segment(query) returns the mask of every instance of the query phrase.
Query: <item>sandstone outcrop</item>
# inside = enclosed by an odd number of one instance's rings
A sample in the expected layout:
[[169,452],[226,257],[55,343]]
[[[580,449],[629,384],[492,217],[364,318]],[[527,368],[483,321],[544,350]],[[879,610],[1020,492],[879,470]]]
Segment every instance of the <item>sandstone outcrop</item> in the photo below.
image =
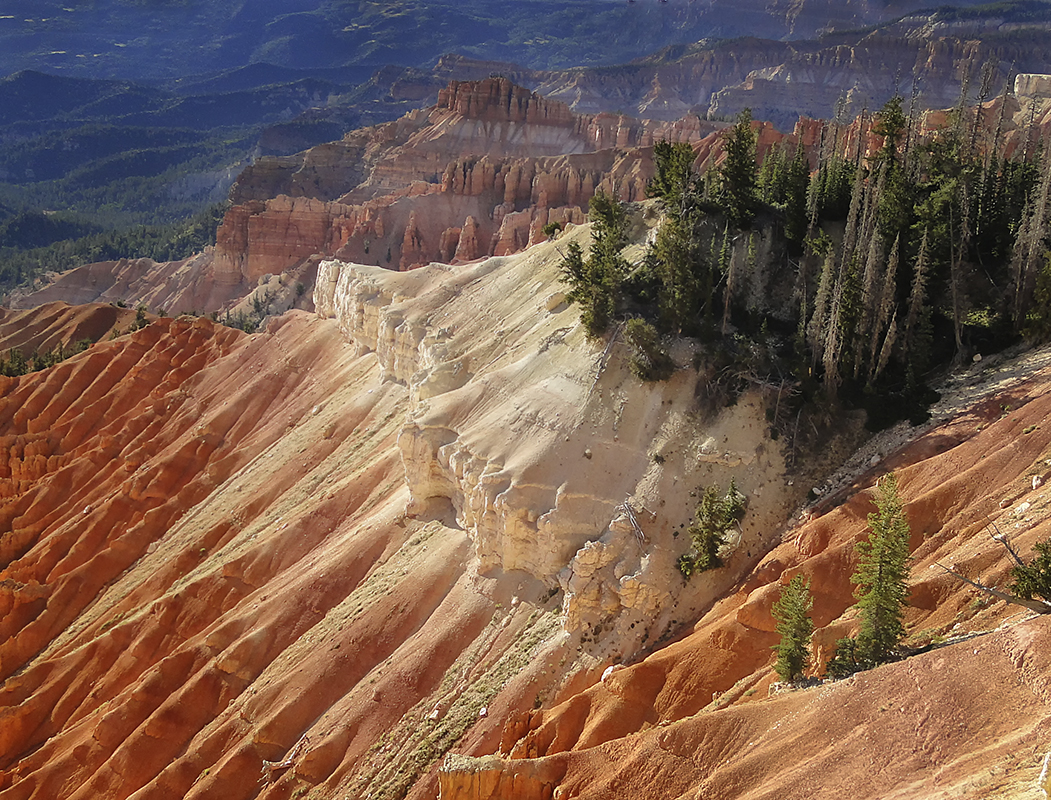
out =
[[[802,490],[769,437],[762,394],[745,394],[734,407],[700,415],[690,348],[673,350],[680,368],[666,384],[641,384],[629,377],[622,342],[588,343],[573,309],[557,301],[556,248],[570,237],[586,243],[590,230],[572,226],[557,240],[514,255],[399,272],[329,259],[319,267],[315,316],[293,311],[251,337],[201,319],[166,320],[97,346],[45,372],[0,381],[0,670],[0,799],[176,797],[404,796],[414,798],[621,796],[676,797],[701,791],[718,796],[914,797],[1018,791],[1035,784],[1046,749],[1048,625],[984,600],[930,565],[942,560],[985,582],[1003,586],[1012,562],[984,531],[991,518],[1027,557],[1048,532],[1048,355],[1039,352],[1021,366],[987,357],[959,379],[929,426],[904,448],[889,440],[804,520],[786,526]],[[913,532],[914,565],[907,625],[917,644],[944,635],[950,644],[845,682],[767,697],[775,637],[769,610],[783,584],[800,571],[812,578],[819,653],[857,623],[851,612],[854,543],[864,532],[874,478],[897,468]],[[700,488],[733,478],[749,497],[748,513],[725,568],[684,581],[675,567]],[[642,240],[651,221],[639,214],[632,235]]]
[[[762,401],[746,398],[694,436],[687,418],[696,382],[686,374],[661,386],[641,385],[629,378],[622,349],[608,364],[599,348],[587,344],[563,305],[548,309],[547,300],[559,287],[553,261],[560,241],[534,247],[513,262],[496,257],[466,269],[435,265],[396,276],[375,267],[327,261],[320,266],[314,301],[319,315],[335,319],[346,337],[362,350],[375,352],[384,375],[409,387],[410,417],[398,439],[413,510],[421,511],[437,499],[449,504],[472,543],[481,570],[521,571],[563,594],[567,631],[614,627],[621,647],[645,641],[680,599],[673,531],[688,519],[689,493],[713,482],[728,485],[730,475],[747,464],[746,492],[760,492],[742,539],[741,564],[760,549],[773,519],[783,513],[792,491],[778,490],[774,477],[784,466],[777,455],[763,447]],[[639,541],[620,507],[626,501],[639,511],[647,539]],[[494,417],[496,397],[516,397],[509,418]],[[684,604],[701,603],[709,591],[685,588]],[[565,234],[586,243],[586,227]],[[672,446],[683,438],[696,440],[697,446]],[[482,332],[498,325],[496,339]],[[661,453],[660,465],[646,452]]]
[[[1037,376],[970,406],[955,406],[956,415],[882,461],[837,501],[842,505],[796,528],[736,587],[673,644],[545,710],[508,730],[500,746],[505,759],[524,758],[535,772],[548,756],[564,775],[558,790],[569,796],[604,797],[612,793],[652,792],[655,781],[669,797],[700,786],[718,796],[765,797],[775,795],[835,797],[830,781],[859,797],[883,797],[892,785],[905,796],[924,797],[980,785],[983,791],[1037,785],[1044,749],[1017,758],[1037,737],[1051,710],[1042,671],[1051,626],[1043,616],[993,631],[998,622],[1025,620],[1018,607],[985,599],[932,565],[944,562],[989,585],[1005,585],[1012,561],[986,531],[994,524],[1024,551],[1051,533],[1051,517],[1041,511],[1048,439],[1031,440],[1049,405],[1046,366]],[[809,577],[814,595],[815,659],[827,660],[837,638],[856,630],[856,619],[849,614],[854,543],[863,536],[872,495],[863,490],[874,474],[892,468],[899,472],[912,532],[913,565],[908,623],[911,630],[959,638],[957,643],[826,688],[800,691],[760,703],[771,680],[769,647],[778,641],[769,610],[782,585],[799,572]],[[865,747],[879,746],[886,759],[875,782],[847,732],[834,719],[873,718],[860,708],[872,708],[880,721],[865,732]],[[1011,733],[1002,741],[985,726],[1001,706],[1028,709],[1020,717],[1011,712]],[[821,782],[811,783],[787,770],[787,764],[826,764]],[[790,745],[778,732],[790,718],[817,735]],[[964,763],[984,747],[990,762],[1000,765],[977,777]],[[935,749],[941,769],[912,771],[910,752],[926,763]],[[1007,374],[1024,375],[1047,360],[1046,354]],[[450,798],[478,798],[468,786]],[[1014,778],[994,777],[1011,762]],[[443,785],[458,786],[454,775],[442,775]],[[968,630],[992,631],[971,639]],[[610,761],[629,765],[610,770]]]

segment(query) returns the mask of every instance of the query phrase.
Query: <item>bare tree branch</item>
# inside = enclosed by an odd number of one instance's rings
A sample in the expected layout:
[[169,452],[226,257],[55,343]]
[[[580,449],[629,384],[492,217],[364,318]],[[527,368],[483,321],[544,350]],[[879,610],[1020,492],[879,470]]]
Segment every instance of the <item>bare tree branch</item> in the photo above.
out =
[[1026,600],[971,580],[960,573],[936,562],[931,566],[936,566],[963,582],[983,592],[1010,603],[1024,607],[1041,614],[1051,614],[1051,604],[1036,600]]
[[1000,532],[995,522],[990,521],[989,524],[994,530],[996,534],[990,534],[991,538],[1001,544],[1010,554],[1016,565],[1023,568],[1027,566],[1016,550],[1012,547],[1007,538],[1007,536]]

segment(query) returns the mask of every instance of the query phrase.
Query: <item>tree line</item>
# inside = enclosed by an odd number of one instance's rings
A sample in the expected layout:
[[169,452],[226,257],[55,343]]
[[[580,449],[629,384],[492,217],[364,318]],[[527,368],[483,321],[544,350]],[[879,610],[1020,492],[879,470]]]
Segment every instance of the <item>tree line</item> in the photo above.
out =
[[[658,199],[664,217],[641,264],[627,264],[619,253],[624,243],[624,209],[602,193],[592,201],[593,241],[588,254],[572,243],[561,265],[569,300],[579,302],[586,333],[600,337],[619,319],[636,318],[653,327],[653,335],[693,335],[738,359],[752,354],[758,369],[791,377],[806,396],[867,407],[877,427],[888,407],[921,417],[930,396],[926,383],[931,370],[1025,337],[1051,337],[1051,154],[1032,125],[1012,152],[1005,136],[1009,96],[1004,92],[992,130],[981,123],[981,110],[960,103],[943,128],[921,137],[916,113],[897,96],[853,129],[834,121],[824,124],[817,152],[808,155],[801,143],[782,143],[758,162],[752,117],[745,111],[725,134],[723,164],[699,174],[690,144],[659,142],[654,146],[655,174],[648,193]],[[774,264],[757,263],[757,242],[771,236]],[[779,279],[764,287],[757,284],[759,268],[776,271]],[[869,155],[864,144],[871,138],[880,145]]]
[[73,217],[30,211],[19,212],[0,224],[0,287],[11,288],[30,281],[47,272],[59,272],[89,263],[127,258],[150,258],[159,262],[177,260],[189,257],[215,242],[216,231],[229,204],[221,203],[209,207],[186,220],[177,223],[137,226],[126,229],[97,230]]
[[12,348],[4,353],[0,353],[0,375],[7,377],[15,377],[46,369],[59,363],[72,356],[85,351],[95,342],[89,338],[85,338],[76,342],[71,349],[67,349],[61,344],[50,350],[42,352],[34,350],[27,355],[20,348]]

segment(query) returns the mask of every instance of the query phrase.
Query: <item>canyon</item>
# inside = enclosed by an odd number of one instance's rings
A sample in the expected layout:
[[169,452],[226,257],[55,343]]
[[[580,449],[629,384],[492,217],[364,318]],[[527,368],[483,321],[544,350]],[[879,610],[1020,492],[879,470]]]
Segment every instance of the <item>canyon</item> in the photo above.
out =
[[[162,318],[38,373],[0,380],[2,572],[0,798],[295,797],[608,797],[630,792],[647,796],[834,797],[1038,797],[1048,721],[1048,619],[981,596],[932,565],[943,562],[986,584],[1004,586],[1012,561],[988,533],[993,524],[1024,554],[1049,535],[1048,350],[988,357],[950,378],[930,423],[873,438],[836,474],[823,480],[859,440],[850,426],[795,467],[769,435],[769,395],[756,388],[729,407],[698,407],[699,374],[686,340],[672,352],[679,367],[667,383],[645,384],[631,378],[624,341],[587,341],[558,281],[558,248],[590,237],[589,225],[570,225],[559,238],[510,255],[399,272],[335,259],[321,261],[311,312],[292,310],[251,336],[198,317]],[[908,627],[917,655],[844,681],[791,691],[774,686],[772,602],[793,574],[807,574],[814,589],[817,663],[857,624],[851,581],[855,542],[864,536],[875,479],[895,469],[913,533]],[[734,479],[748,500],[747,513],[723,568],[684,580],[675,565],[700,489]],[[641,207],[632,218],[631,237],[639,248],[658,218]]]
[[[726,124],[689,116],[672,121],[641,119],[610,113],[582,114],[500,76],[473,81],[451,81],[432,107],[411,112],[396,121],[351,131],[338,141],[311,148],[294,156],[263,157],[242,172],[230,193],[233,203],[217,233],[215,246],[184,260],[159,263],[140,258],[90,264],[51,277],[49,283],[11,293],[6,302],[13,308],[30,308],[46,302],[117,302],[171,312],[242,313],[257,305],[266,317],[293,307],[308,309],[319,263],[327,256],[402,271],[433,262],[460,264],[488,256],[515,254],[546,239],[545,226],[583,223],[589,199],[599,190],[631,203],[643,200],[653,171],[652,148],[655,141],[690,142],[700,172],[719,164]],[[1051,90],[1044,74],[1018,74],[1009,91],[987,101],[975,115],[984,137],[999,129],[1009,151],[1034,145],[1051,123]],[[801,142],[814,164],[827,123],[801,116],[787,135],[768,122],[756,122],[759,154]],[[873,151],[878,145],[871,113],[837,125],[836,142],[846,157]],[[928,111],[918,123],[926,132],[947,124],[948,112]]]
[[[714,389],[722,365],[701,340],[670,337],[671,378],[640,382],[623,328],[588,339],[559,267],[567,248],[592,242],[587,202],[602,190],[627,204],[626,261],[639,265],[663,215],[648,193],[655,141],[689,142],[700,171],[720,164],[729,117],[752,106],[759,153],[801,145],[812,164],[829,141],[856,160],[879,149],[870,111],[888,87],[910,96],[914,82],[877,66],[891,61],[924,65],[926,110],[913,118],[921,135],[949,123],[963,72],[990,61],[988,95],[963,108],[977,140],[1001,136],[1013,153],[1051,132],[1051,65],[1038,59],[1017,76],[1005,64],[1033,56],[1032,29],[1012,37],[1010,21],[951,22],[902,7],[899,21],[867,32],[825,32],[821,46],[757,39],[673,48],[625,67],[548,71],[448,55],[431,72],[389,67],[374,80],[376,93],[433,104],[291,155],[261,156],[239,175],[214,245],[179,262],[132,258],[83,265],[11,296],[0,314],[0,351],[90,347],[51,367],[0,382],[0,800],[195,798],[461,800],[650,797],[1042,800],[1051,794],[1051,618],[978,591],[946,571],[1006,591],[1014,563],[1000,536],[1028,560],[1051,535],[1051,347],[981,353],[935,378],[940,396],[926,422],[867,433],[861,412],[799,414],[791,437],[779,421],[786,385],[754,380],[731,398]],[[895,471],[912,535],[903,657],[840,681],[821,677],[838,640],[859,630],[853,575],[881,476]],[[807,577],[813,594],[812,679],[793,687],[777,680],[773,605],[795,575]],[[735,485],[747,506],[715,569],[685,577],[678,566],[704,489]],[[731,263],[757,258],[767,285],[785,281],[761,222],[752,236],[726,244]],[[797,31],[809,31],[829,4],[770,3]],[[887,9],[852,1],[842,13],[879,23]],[[220,323],[251,311],[260,323],[252,335]]]

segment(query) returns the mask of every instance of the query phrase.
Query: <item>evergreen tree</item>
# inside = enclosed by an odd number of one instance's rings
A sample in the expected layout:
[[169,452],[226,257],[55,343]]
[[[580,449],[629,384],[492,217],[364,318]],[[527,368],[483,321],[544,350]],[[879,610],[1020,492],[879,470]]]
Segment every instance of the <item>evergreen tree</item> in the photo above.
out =
[[786,238],[795,252],[800,252],[807,233],[808,221],[808,198],[810,186],[810,169],[801,140],[797,145],[796,154],[786,171],[784,209],[785,218],[784,229]]
[[810,172],[804,146],[799,142],[796,146],[795,155],[790,159],[784,148],[779,146],[771,149],[763,159],[759,175],[759,183],[762,199],[782,213],[784,235],[795,255],[801,254],[812,212],[816,209],[812,205],[810,186]]
[[[883,282],[874,316],[874,329],[870,338],[869,367],[868,377],[870,386],[878,378],[891,354],[896,333],[895,298],[900,237],[896,237],[893,243],[887,267],[883,277]],[[878,349],[880,353],[879,361],[876,357]],[[879,349],[882,340],[883,348]]]
[[898,161],[898,151],[900,143],[907,132],[908,122],[902,107],[903,100],[901,96],[896,95],[886,102],[879,112],[877,112],[872,130],[874,134],[883,137],[884,141],[881,148],[876,157],[877,161],[884,161],[895,165]]
[[660,281],[658,296],[660,316],[664,328],[679,332],[690,331],[696,326],[699,316],[709,317],[712,288],[711,271],[701,251],[701,240],[694,233],[689,219],[685,220],[670,213],[662,222],[648,256]]
[[696,181],[693,166],[695,156],[691,145],[687,142],[671,143],[665,140],[659,140],[654,146],[655,177],[647,185],[647,196],[660,198],[665,211],[673,214],[681,219],[686,215],[686,207],[693,199]]
[[825,672],[827,677],[835,679],[845,678],[859,671],[870,668],[875,665],[866,662],[859,651],[857,638],[845,637],[838,640],[833,657],[826,663]]
[[732,249],[732,242],[730,237],[729,224],[724,229],[718,261],[718,268],[721,281],[724,287],[724,299],[722,317],[721,333],[725,336],[728,332],[729,326],[730,309],[734,284]]
[[823,219],[834,220],[843,220],[847,217],[857,170],[854,164],[833,153],[820,165],[818,176],[815,182],[815,204],[818,209],[818,216]]
[[590,216],[593,224],[591,245],[586,259],[577,242],[570,242],[560,265],[561,279],[571,287],[566,294],[567,302],[581,304],[581,320],[589,337],[596,338],[605,333],[615,313],[622,282],[627,271],[627,264],[620,254],[626,242],[626,219],[624,207],[607,193],[597,192],[590,202]]
[[1051,603],[1051,539],[1034,544],[1034,548],[1037,552],[1037,557],[1027,564],[1018,563],[1012,570],[1013,582],[1010,588],[1014,594],[1027,600],[1031,600],[1035,598]]
[[742,227],[748,224],[754,215],[757,203],[757,179],[758,175],[756,149],[756,134],[751,128],[752,118],[750,109],[746,109],[738,115],[737,121],[726,136],[724,148],[726,155],[720,171],[721,184],[720,191],[720,200],[731,223],[736,227]]
[[1023,328],[1029,311],[1037,275],[1046,245],[1051,219],[1051,154],[1045,152],[1041,165],[1041,175],[1039,183],[1032,193],[1021,224],[1016,235],[1011,262],[1011,273],[1013,285],[1013,313],[1016,331]]
[[1026,335],[1038,341],[1046,341],[1051,338],[1051,252],[1045,252],[1043,266],[1037,275],[1035,285],[1033,306],[1029,314],[1025,331]]
[[859,563],[852,580],[857,584],[856,595],[861,615],[861,627],[857,638],[858,648],[863,659],[874,665],[886,662],[893,654],[904,633],[904,608],[907,603],[910,554],[909,546],[911,533],[897,489],[896,473],[890,472],[878,483],[875,503],[878,511],[869,515],[870,536],[866,541],[858,543]]
[[835,254],[828,248],[825,256],[814,302],[814,310],[806,334],[812,355],[812,370],[823,360],[825,338],[827,332],[826,328],[829,317],[835,278]]
[[776,630],[781,636],[780,643],[772,648],[778,653],[775,669],[782,681],[790,682],[800,680],[809,664],[809,645],[814,626],[810,615],[813,605],[813,599],[810,593],[810,582],[798,573],[787,585],[782,588],[780,599],[773,606],[772,613],[777,622]]
[[693,169],[694,152],[689,144],[660,141],[654,147],[656,174],[646,189],[649,196],[658,197],[665,216],[647,256],[653,272],[659,280],[658,299],[660,320],[665,329],[681,333],[695,332],[701,319],[709,322],[712,312],[714,281],[711,265],[704,257],[698,227],[701,217],[698,181]]
[[928,234],[925,229],[916,263],[908,305],[903,344],[903,354],[906,361],[909,386],[915,388],[920,384],[922,375],[926,369],[930,351],[930,334],[929,309],[926,290],[929,270],[929,257]]
[[665,381],[674,373],[675,365],[668,353],[661,344],[658,332],[652,325],[639,318],[634,318],[627,322],[625,333],[625,340],[632,349],[632,355],[630,359],[630,369],[635,376],[644,381]]
[[746,500],[732,479],[725,494],[721,494],[717,486],[709,486],[704,492],[695,514],[695,519],[689,530],[693,550],[679,558],[678,565],[684,576],[689,577],[693,572],[715,569],[723,564],[717,552],[726,542],[732,527],[742,520],[745,512]]

